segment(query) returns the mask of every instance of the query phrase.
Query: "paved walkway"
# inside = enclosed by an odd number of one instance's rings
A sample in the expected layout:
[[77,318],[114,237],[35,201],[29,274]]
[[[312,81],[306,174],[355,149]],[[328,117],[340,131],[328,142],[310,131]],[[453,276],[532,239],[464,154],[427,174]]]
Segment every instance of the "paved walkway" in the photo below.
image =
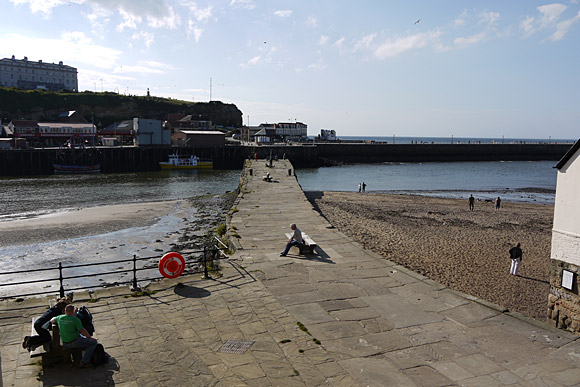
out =
[[[230,229],[240,248],[230,262],[223,265],[223,278],[202,281],[197,274],[151,285],[156,294],[131,299],[126,288],[96,291],[97,302],[87,303],[89,294],[76,294],[76,303],[89,305],[94,314],[97,336],[113,360],[103,368],[77,370],[68,367],[44,368],[20,346],[23,336],[29,334],[31,317],[46,311],[46,299],[0,302],[0,345],[3,386],[75,385],[98,386],[227,386],[238,385],[263,386],[322,385],[345,386],[441,386],[454,385],[477,386],[571,386],[580,384],[580,342],[577,336],[504,312],[500,308],[457,293],[365,250],[335,229],[311,207],[293,176],[287,175],[292,166],[286,161],[274,162],[274,168],[265,167],[265,160],[251,161],[252,177],[246,169],[240,196],[234,205]],[[287,257],[279,257],[290,222],[295,222],[320,245],[313,256],[298,256],[294,247]],[[221,347],[230,339],[237,340],[239,353],[228,353]],[[268,171],[275,179],[269,183],[261,179]]]

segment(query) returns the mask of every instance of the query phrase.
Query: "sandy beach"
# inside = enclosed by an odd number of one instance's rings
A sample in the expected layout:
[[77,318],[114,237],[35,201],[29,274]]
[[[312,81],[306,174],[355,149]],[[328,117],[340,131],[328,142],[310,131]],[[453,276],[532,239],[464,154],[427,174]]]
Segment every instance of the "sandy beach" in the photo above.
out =
[[[500,210],[496,211],[493,203],[476,200],[474,212],[469,211],[467,199],[447,199],[407,195],[363,194],[348,192],[308,192],[307,196],[330,222],[341,231],[363,245],[390,260],[403,265],[451,288],[503,306],[509,309],[540,320],[544,320],[547,307],[551,234],[553,215],[553,205],[503,202]],[[522,244],[523,258],[519,276],[509,275],[510,263],[508,250],[518,242]]]

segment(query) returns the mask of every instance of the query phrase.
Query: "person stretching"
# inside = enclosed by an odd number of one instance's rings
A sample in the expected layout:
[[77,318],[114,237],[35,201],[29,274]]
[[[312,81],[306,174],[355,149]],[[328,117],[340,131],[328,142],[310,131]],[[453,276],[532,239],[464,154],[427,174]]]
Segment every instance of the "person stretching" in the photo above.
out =
[[75,308],[71,303],[65,307],[65,314],[55,317],[51,321],[54,323],[58,324],[60,335],[65,349],[84,349],[85,352],[81,362],[81,368],[89,367],[92,354],[97,346],[97,340],[90,335],[83,326],[80,320],[76,315]]
[[298,229],[296,225],[297,224],[293,223],[290,226],[291,230],[294,230],[293,234],[288,241],[285,248],[283,252],[280,253],[280,256],[286,256],[292,246],[297,246],[295,245],[303,244],[302,234],[299,228]]

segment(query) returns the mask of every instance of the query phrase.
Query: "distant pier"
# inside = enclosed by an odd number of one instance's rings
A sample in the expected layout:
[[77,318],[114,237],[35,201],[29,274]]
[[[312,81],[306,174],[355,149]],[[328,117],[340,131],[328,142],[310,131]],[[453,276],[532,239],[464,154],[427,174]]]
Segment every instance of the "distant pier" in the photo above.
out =
[[[516,161],[559,160],[573,144],[569,143],[563,144],[544,143],[526,144],[521,143],[499,144],[399,144],[373,143],[301,143],[299,144],[251,145],[229,145],[213,148],[178,148],[166,146],[152,147],[99,147],[101,172],[108,173],[154,171],[159,169],[159,162],[167,160],[168,155],[176,151],[182,155],[194,154],[204,159],[213,159],[215,169],[242,169],[244,159],[252,158],[287,157],[297,167],[316,167],[349,163],[417,162],[490,161]],[[0,176],[37,175],[53,174],[52,165],[56,159],[58,149],[0,150]],[[63,150],[67,152],[75,150]]]

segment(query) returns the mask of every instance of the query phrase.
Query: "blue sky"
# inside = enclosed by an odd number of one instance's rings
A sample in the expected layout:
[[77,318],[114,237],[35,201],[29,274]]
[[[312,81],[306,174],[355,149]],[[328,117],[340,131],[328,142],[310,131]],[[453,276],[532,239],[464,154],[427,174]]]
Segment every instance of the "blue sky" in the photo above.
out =
[[122,94],[145,95],[148,87],[153,95],[206,103],[210,98],[237,105],[242,110],[244,125],[297,120],[306,123],[312,136],[322,128],[335,129],[339,136],[398,136],[556,138],[578,139],[580,130],[580,1],[568,0],[557,3],[530,0],[468,1],[391,1],[387,0],[361,1],[324,0],[317,1],[237,0],[194,1],[186,0],[1,0],[0,56],[64,63],[78,68],[79,90],[116,91]]

